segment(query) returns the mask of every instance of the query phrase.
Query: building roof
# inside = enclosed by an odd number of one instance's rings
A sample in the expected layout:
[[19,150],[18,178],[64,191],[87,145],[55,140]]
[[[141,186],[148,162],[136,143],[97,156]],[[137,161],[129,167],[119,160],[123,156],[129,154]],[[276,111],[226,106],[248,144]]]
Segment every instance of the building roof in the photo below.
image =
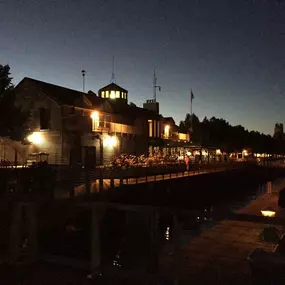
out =
[[85,94],[85,95],[91,103],[93,107],[93,108],[97,108],[103,106],[101,105],[105,104],[106,100],[102,98],[98,97],[97,96],[94,92],[90,91],[89,90],[87,94]]
[[[100,98],[75,90],[60,86],[26,77],[16,86],[16,91],[22,88],[33,87],[29,90],[35,90],[47,96],[56,102],[60,105],[67,105],[80,107],[85,108],[92,108],[93,102],[95,103],[95,99],[93,97],[100,100]],[[92,103],[90,99],[92,97]]]
[[[29,89],[29,93],[32,93],[33,91],[38,94],[41,93],[46,96],[50,98],[60,105],[66,105],[78,107],[91,109],[95,108],[99,108],[103,111],[108,112],[108,108],[111,113],[122,115],[134,119],[138,117],[144,117],[150,119],[155,119],[161,116],[155,112],[147,109],[141,108],[131,104],[129,105],[123,102],[115,100],[108,100],[104,98],[97,97],[97,96],[94,92],[90,91],[86,93],[79,91],[56,85],[31,78],[25,77],[16,87],[16,92],[22,89]],[[127,91],[114,83],[112,83],[99,90],[108,90],[109,87],[113,90],[119,90],[124,92],[128,92]]]
[[155,112],[144,108],[138,107],[135,105],[129,105],[122,102],[120,102],[109,100],[108,102],[111,106],[114,113],[121,114],[126,116],[130,116],[134,118],[139,117],[146,117],[150,119],[159,117],[161,115],[159,115]]
[[111,83],[109,84],[104,87],[100,89],[99,89],[98,93],[100,93],[102,91],[106,91],[110,90],[109,91],[111,90],[125,92],[127,93],[128,91],[125,89],[114,83]]
[[173,118],[171,117],[165,117],[163,118],[165,122],[170,124],[175,125],[175,122]]

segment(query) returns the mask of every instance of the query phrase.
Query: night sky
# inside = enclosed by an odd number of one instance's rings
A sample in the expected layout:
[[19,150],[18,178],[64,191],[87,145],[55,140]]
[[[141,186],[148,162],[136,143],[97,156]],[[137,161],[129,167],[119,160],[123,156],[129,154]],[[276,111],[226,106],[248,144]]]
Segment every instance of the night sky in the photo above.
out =
[[240,124],[249,129],[272,134],[275,122],[285,122],[285,3],[280,0],[256,1],[244,0],[183,0],[59,0],[55,1],[43,0],[0,0],[0,64],[7,64],[11,66],[14,83],[18,83],[25,76],[34,78],[82,91],[81,69],[86,69],[86,89],[96,91],[110,82],[112,69],[112,56],[115,56],[115,67],[116,83],[129,90],[129,99],[140,107],[146,99],[151,99],[153,95],[152,86],[153,68],[157,70],[158,84],[163,88],[157,97],[161,107],[161,113],[165,116],[173,116],[178,123],[190,109],[189,92],[191,87],[195,96],[193,103],[193,110],[200,118],[216,116],[224,118],[234,125]]

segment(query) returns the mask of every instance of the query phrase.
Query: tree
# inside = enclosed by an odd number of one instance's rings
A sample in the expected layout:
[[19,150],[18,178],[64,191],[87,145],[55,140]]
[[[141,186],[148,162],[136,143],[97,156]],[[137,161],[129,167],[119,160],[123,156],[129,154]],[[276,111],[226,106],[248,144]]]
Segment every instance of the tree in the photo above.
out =
[[[250,132],[240,125],[234,126],[230,125],[227,121],[221,118],[217,118],[213,117],[209,119],[205,117],[203,121],[200,122],[198,117],[193,114],[193,132],[191,135],[191,141],[195,144],[199,144],[202,146],[214,146],[219,148],[226,152],[242,151],[245,148],[250,148],[255,153],[265,153],[278,154],[285,153],[285,144],[283,138],[274,138],[269,135],[260,134],[259,132],[255,131]],[[191,124],[191,116],[187,113],[185,120],[180,122],[179,128],[181,132],[189,132]]]
[[189,133],[191,128],[192,127],[191,138],[191,141],[195,144],[201,144],[201,135],[200,122],[198,117],[194,114],[192,116],[192,125],[191,127],[191,116],[190,114],[186,114],[185,120],[180,122],[179,129],[182,132],[187,133],[185,132]]
[[10,69],[9,65],[0,65],[0,137],[7,137],[14,140],[23,140],[26,134],[25,132],[26,128],[26,123],[29,116],[29,113],[23,110],[15,104],[15,97],[16,99],[14,87],[12,83],[12,77],[10,77]]

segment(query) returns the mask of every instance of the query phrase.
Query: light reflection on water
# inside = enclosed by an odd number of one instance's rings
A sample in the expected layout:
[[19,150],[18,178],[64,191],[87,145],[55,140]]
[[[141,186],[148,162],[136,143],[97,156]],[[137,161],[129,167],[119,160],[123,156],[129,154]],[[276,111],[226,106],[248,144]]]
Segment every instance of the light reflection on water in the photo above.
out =
[[[184,246],[194,237],[206,229],[213,226],[216,222],[213,216],[215,212],[224,208],[232,210],[242,207],[255,197],[249,196],[245,199],[241,199],[235,202],[229,203],[225,205],[217,206],[212,206],[201,208],[198,215],[193,216],[181,215],[178,216],[178,221],[180,230],[178,234],[179,238],[178,244]],[[175,228],[173,222],[173,215],[161,215],[157,227],[156,244],[158,257],[162,252],[170,254],[173,254],[176,240],[175,237]],[[149,248],[149,252],[144,251],[139,254],[134,250],[131,254],[135,255],[135,260],[137,261],[142,258],[146,261],[154,256],[150,253],[153,251],[152,246],[153,241],[143,238],[138,234],[136,237],[137,241],[125,239],[125,250],[128,246],[128,243],[135,243],[139,249],[142,245],[145,248]],[[122,258],[123,254],[117,254],[113,261],[113,266],[120,267],[124,267],[126,259]],[[252,193],[257,196],[263,193],[266,189],[263,184]],[[147,258],[143,258],[144,254],[149,255]],[[149,230],[150,234],[151,236],[151,230]],[[144,228],[146,225],[142,225]]]
[[121,250],[119,250],[115,257],[115,259],[113,261],[113,266],[117,267],[121,267],[123,266],[119,263]]
[[166,227],[165,236],[165,240],[169,241],[170,239],[170,227],[168,226]]

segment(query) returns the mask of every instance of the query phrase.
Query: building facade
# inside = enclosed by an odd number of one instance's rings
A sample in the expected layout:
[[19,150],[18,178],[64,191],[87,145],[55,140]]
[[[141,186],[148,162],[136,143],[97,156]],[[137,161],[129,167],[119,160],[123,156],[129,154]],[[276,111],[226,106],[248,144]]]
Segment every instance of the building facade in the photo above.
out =
[[47,155],[49,163],[54,164],[74,165],[80,163],[93,165],[107,165],[113,156],[122,153],[126,153],[138,155],[144,154],[146,155],[161,151],[166,155],[172,154],[176,151],[181,154],[182,150],[190,144],[189,134],[178,133],[178,128],[172,118],[164,118],[159,112],[159,105],[156,101],[148,100],[142,109],[128,102],[128,91],[114,83],[109,84],[98,91],[98,95],[91,91],[85,93],[29,78],[24,78],[16,87],[16,101],[18,105],[30,112],[29,125],[29,135],[26,139],[26,144],[22,146],[22,155],[26,161],[34,160],[40,155]]

